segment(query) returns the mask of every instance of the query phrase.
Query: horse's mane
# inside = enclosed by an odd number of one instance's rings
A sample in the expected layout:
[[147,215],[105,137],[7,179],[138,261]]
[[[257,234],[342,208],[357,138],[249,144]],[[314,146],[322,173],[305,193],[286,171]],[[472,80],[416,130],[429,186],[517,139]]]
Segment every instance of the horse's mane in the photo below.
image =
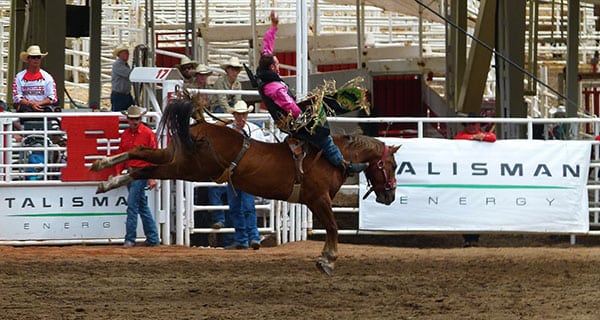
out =
[[189,129],[190,125],[190,117],[196,108],[196,104],[191,100],[183,98],[178,98],[170,101],[163,112],[163,115],[159,124],[158,131],[159,135],[163,134],[165,130],[173,139],[175,143],[179,143],[188,151],[192,149],[194,144],[194,141]]
[[367,136],[359,134],[355,134],[349,135],[341,135],[337,136],[344,142],[344,146],[349,149],[355,149],[353,150],[361,149],[359,150],[368,149],[373,149],[382,144],[382,142],[372,137]]

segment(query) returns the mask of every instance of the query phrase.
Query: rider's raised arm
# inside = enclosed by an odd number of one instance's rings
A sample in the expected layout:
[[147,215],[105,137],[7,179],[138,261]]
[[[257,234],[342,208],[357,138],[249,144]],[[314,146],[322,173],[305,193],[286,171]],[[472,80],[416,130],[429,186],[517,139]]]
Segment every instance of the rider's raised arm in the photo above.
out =
[[262,53],[263,55],[268,54],[273,54],[277,30],[278,30],[278,19],[277,15],[275,11],[271,11],[271,26],[267,31],[264,36]]

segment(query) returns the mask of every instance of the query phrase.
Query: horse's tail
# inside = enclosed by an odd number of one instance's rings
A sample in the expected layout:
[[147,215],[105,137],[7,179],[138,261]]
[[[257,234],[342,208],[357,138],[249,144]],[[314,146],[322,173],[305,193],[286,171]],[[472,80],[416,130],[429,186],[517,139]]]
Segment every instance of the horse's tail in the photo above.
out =
[[158,131],[160,135],[166,130],[169,135],[173,138],[175,143],[178,142],[187,150],[191,150],[194,144],[194,141],[190,132],[190,117],[195,108],[195,105],[193,101],[185,99],[174,99],[167,105],[163,112],[162,118],[159,125]]

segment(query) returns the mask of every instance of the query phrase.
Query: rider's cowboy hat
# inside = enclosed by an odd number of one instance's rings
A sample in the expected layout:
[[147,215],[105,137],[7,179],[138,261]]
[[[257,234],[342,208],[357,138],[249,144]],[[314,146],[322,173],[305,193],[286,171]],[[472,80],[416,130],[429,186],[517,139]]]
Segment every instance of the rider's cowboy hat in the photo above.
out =
[[175,67],[181,69],[181,67],[186,66],[184,65],[192,64],[194,69],[195,68],[198,66],[198,62],[194,60],[191,60],[189,57],[185,56],[181,59],[181,60],[179,64],[175,65]]
[[229,61],[227,63],[221,64],[221,68],[224,69],[228,68],[226,67],[241,68],[239,69],[243,68],[243,66],[240,62],[239,58],[237,57],[231,57]]
[[193,74],[207,75],[211,75],[213,72],[206,66],[200,63],[192,73]]
[[120,52],[123,51],[129,51],[129,46],[126,44],[120,44],[120,45],[116,47],[113,51],[113,57],[117,57]]
[[40,56],[44,57],[49,53],[45,52],[43,53],[38,45],[32,45],[28,47],[27,51],[24,51],[20,53],[20,60],[24,62],[28,62],[27,59],[30,56]]
[[228,111],[230,113],[248,113],[253,111],[254,110],[254,106],[248,106],[246,102],[242,100],[240,100],[234,104],[233,108],[229,108]]
[[136,105],[132,105],[126,110],[128,111],[121,111],[122,114],[127,116],[129,118],[139,118],[146,114],[146,111],[141,111],[144,110],[140,107]]

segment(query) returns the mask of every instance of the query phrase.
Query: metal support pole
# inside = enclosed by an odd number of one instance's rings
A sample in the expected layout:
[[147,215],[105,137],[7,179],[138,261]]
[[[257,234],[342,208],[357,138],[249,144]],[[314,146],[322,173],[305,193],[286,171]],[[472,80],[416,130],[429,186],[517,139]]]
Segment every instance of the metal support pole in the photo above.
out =
[[89,107],[100,107],[101,89],[102,86],[101,81],[101,36],[102,32],[101,28],[102,18],[102,3],[99,1],[91,1],[90,5],[90,65],[89,70],[90,74],[89,85],[89,94],[88,103]]
[[307,0],[296,2],[296,63],[297,67],[296,74],[296,94],[298,99],[302,99],[307,95],[308,89],[308,42],[307,35],[308,31],[307,8]]

